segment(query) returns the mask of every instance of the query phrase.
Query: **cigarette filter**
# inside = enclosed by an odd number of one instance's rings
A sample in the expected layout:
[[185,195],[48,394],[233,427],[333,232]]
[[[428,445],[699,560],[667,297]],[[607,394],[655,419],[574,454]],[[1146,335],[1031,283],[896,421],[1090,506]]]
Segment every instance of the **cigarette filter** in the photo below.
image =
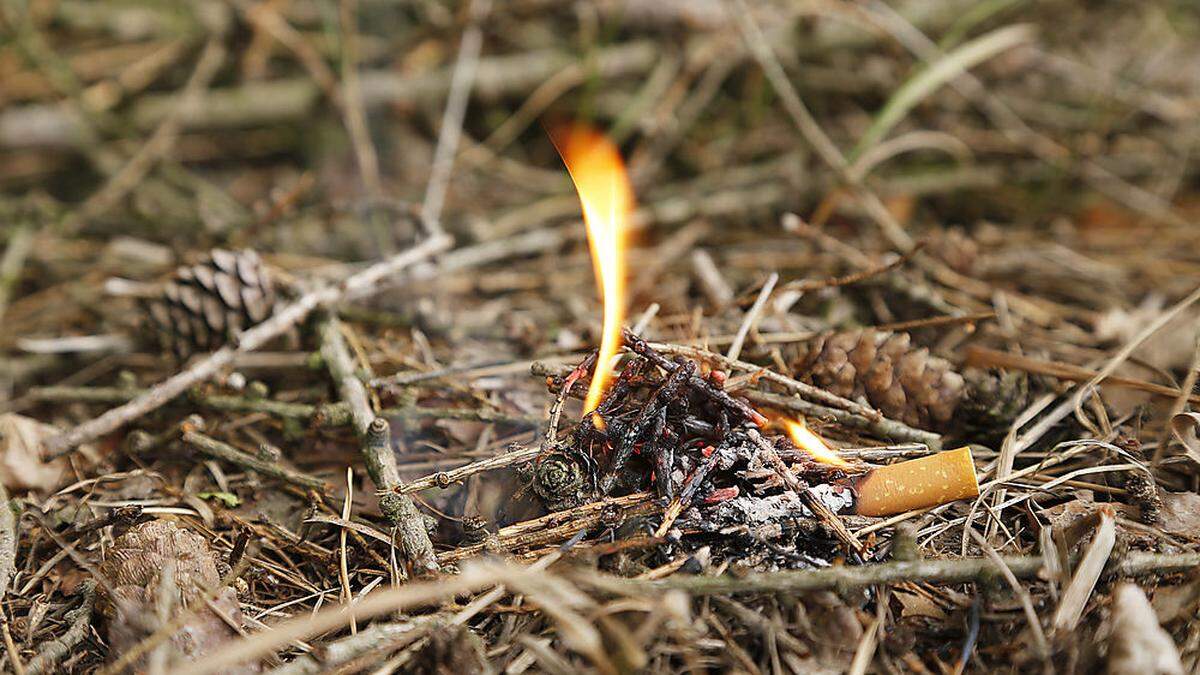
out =
[[930,456],[880,467],[865,474],[854,482],[858,495],[856,513],[866,516],[885,516],[939,505],[954,501],[978,496],[979,489],[970,448],[964,447],[956,450],[942,452]]

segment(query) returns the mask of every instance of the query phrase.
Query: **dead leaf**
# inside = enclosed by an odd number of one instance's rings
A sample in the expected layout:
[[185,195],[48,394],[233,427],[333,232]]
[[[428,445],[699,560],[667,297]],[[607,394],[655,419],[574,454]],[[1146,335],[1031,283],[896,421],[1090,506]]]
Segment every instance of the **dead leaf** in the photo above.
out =
[[1195,580],[1178,586],[1160,586],[1155,590],[1152,605],[1159,622],[1165,624],[1180,620],[1192,620],[1200,607],[1200,580]]
[[62,485],[69,467],[68,461],[65,457],[48,463],[43,460],[44,440],[60,432],[54,427],[40,422],[34,419],[13,413],[0,415],[0,480],[9,490],[28,490],[51,491]]
[[1184,536],[1195,536],[1200,530],[1200,494],[1189,492],[1183,493],[1163,493],[1162,524],[1163,530],[1170,534]]
[[940,620],[944,620],[946,616],[945,612],[929,598],[923,595],[897,590],[893,595],[901,605],[901,617],[928,617]]
[[1175,437],[1185,448],[1187,456],[1200,465],[1200,438],[1197,437],[1200,430],[1200,413],[1192,412],[1186,412],[1175,415],[1170,422],[1172,432]]
[[[1195,344],[1195,328],[1200,318],[1200,310],[1189,309],[1173,319],[1141,345],[1134,353],[1139,360],[1165,370],[1186,368],[1191,361]],[[1114,308],[1103,314],[1095,323],[1095,333],[1100,339],[1126,343],[1139,333],[1148,324],[1163,314],[1166,303],[1166,297],[1156,294],[1148,297],[1136,308],[1130,311]]]

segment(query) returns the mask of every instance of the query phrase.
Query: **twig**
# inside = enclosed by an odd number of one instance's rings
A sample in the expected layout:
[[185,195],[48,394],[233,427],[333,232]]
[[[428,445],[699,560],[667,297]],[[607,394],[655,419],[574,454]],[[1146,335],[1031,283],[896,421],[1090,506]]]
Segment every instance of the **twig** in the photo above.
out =
[[[184,115],[184,128],[225,129],[303,119],[312,113],[320,94],[328,92],[304,76],[205,90],[198,106]],[[480,62],[473,91],[491,97],[523,92],[537,85],[560,70],[578,61],[577,55],[554,49],[491,57]],[[452,75],[451,68],[400,76],[394,69],[383,68],[360,73],[363,104],[368,109],[391,105],[416,105],[439,99],[450,90]],[[25,119],[38,119],[38,128],[56,130],[51,134],[41,134],[38,141],[67,146],[80,145],[81,121],[55,103],[50,105],[29,105],[20,110],[5,110],[0,116],[0,130],[15,130],[19,133],[0,133],[0,147],[22,146],[21,131]],[[641,73],[656,65],[661,55],[661,49],[651,41],[631,41],[600,50],[595,59],[593,72],[596,77],[611,78]],[[139,128],[153,127],[170,113],[174,95],[145,94],[132,103],[130,117]]]
[[390,427],[385,419],[377,418],[371,422],[363,449],[364,458],[369,474],[380,491],[379,500],[380,510],[395,528],[401,550],[419,575],[434,573],[439,569],[437,560],[421,513],[417,510],[412,498],[405,494],[398,494],[395,489],[402,484],[394,451],[391,446]]
[[269,675],[307,675],[325,672],[363,654],[387,647],[400,648],[408,641],[418,638],[423,631],[441,624],[443,620],[441,617],[418,617],[410,621],[376,624],[364,629],[357,634],[322,645],[320,661],[311,655],[303,655],[271,671]]
[[822,279],[806,279],[790,282],[784,286],[785,290],[807,292],[850,285],[884,274],[904,264],[920,248],[918,246],[902,255],[896,256],[889,262],[838,277]]
[[907,321],[879,324],[871,327],[876,330],[898,332],[922,328],[940,327],[963,324],[973,324],[996,318],[996,314],[993,310],[959,315],[938,316]]
[[441,216],[454,160],[462,133],[462,128],[470,92],[474,86],[482,43],[482,34],[480,25],[490,9],[491,0],[472,0],[469,9],[471,23],[462,36],[458,55],[451,77],[447,101],[442,120],[430,175],[422,205],[420,216],[424,225],[430,233],[442,233]]
[[862,430],[883,438],[888,438],[904,442],[914,442],[940,449],[940,437],[930,433],[901,426],[896,422],[885,418],[873,420],[842,410],[815,404],[797,396],[748,389],[740,392],[747,400],[756,405],[797,413],[805,417],[830,420],[848,428]]
[[[879,584],[893,584],[906,582],[957,583],[988,581],[1000,574],[994,562],[987,558],[963,558],[882,563],[857,566],[836,566],[814,570],[792,570],[736,576],[676,575],[663,580],[643,581],[602,575],[590,570],[575,579],[580,583],[619,593],[653,594],[675,589],[698,595],[716,595],[759,592],[786,593],[834,589],[857,589]],[[1154,573],[1162,574],[1187,571],[1200,564],[1200,553],[1170,554],[1132,552],[1104,570],[1106,576],[1131,576]],[[1002,557],[1003,564],[1019,579],[1036,579],[1045,562],[1041,556]]]
[[651,494],[643,492],[620,497],[607,498],[594,502],[502,528],[491,542],[465,546],[440,553],[437,558],[443,565],[479,555],[492,546],[505,551],[514,551],[561,542],[583,531],[596,526],[615,514],[625,518],[654,513],[661,510]]
[[653,349],[669,354],[684,356],[695,360],[715,363],[726,369],[755,373],[762,379],[784,387],[797,395],[847,412],[860,418],[875,432],[896,440],[924,443],[934,448],[940,448],[941,438],[938,434],[912,428],[898,421],[888,419],[877,411],[865,405],[837,396],[817,387],[803,383],[753,364],[729,359],[719,354],[695,347],[662,343],[649,343]]
[[69,626],[60,636],[43,644],[37,653],[25,666],[27,675],[38,675],[55,670],[60,661],[71,653],[73,649],[87,638],[91,631],[92,619],[96,596],[96,587],[94,583],[86,582],[82,591],[82,601],[80,606],[66,613],[65,618]]
[[717,267],[711,255],[704,249],[697,248],[692,252],[691,259],[692,268],[702,290],[715,308],[722,308],[732,301],[734,297],[734,292]]
[[748,333],[756,326],[763,310],[779,278],[778,273],[772,272],[764,284],[755,301],[745,316],[726,355],[726,359],[736,360],[739,356]]
[[80,445],[112,431],[162,406],[192,386],[209,378],[231,363],[238,353],[254,350],[301,322],[315,309],[372,291],[381,281],[428,257],[449,247],[452,239],[439,234],[406,251],[346,278],[342,282],[310,292],[277,312],[273,317],[239,334],[235,341],[199,361],[187,369],[158,384],[144,395],[48,440],[45,455],[49,459],[65,456]]
[[[283,419],[292,419],[309,423],[322,428],[350,426],[354,421],[348,404],[344,401],[317,405],[221,394],[196,395],[189,391],[181,403],[224,412],[263,413]],[[534,425],[541,423],[541,418],[484,409],[442,408],[407,406],[399,408],[384,408],[378,415],[390,419],[456,419],[509,424]],[[50,386],[31,389],[27,394],[29,400],[54,402],[69,401],[114,404],[127,402],[144,394],[149,390],[118,387],[88,387]]]
[[368,384],[372,387],[384,387],[388,386],[403,387],[443,379],[454,376],[460,376],[464,379],[471,379],[501,375],[518,374],[525,374],[538,364],[562,364],[575,363],[584,357],[585,353],[572,353],[556,356],[549,356],[536,360],[512,361],[493,361],[478,363],[455,365],[426,372],[410,373],[399,373],[392,375],[373,378]]
[[[933,433],[909,427],[900,422],[891,420],[868,408],[870,416],[813,403],[803,398],[749,389],[744,389],[737,392],[751,402],[762,406],[799,413],[808,417],[829,419],[849,428],[860,429],[885,438],[891,438],[898,441],[915,443],[927,448],[926,453],[940,449],[942,437]],[[739,361],[730,362],[724,356],[691,346],[660,343],[647,343],[651,348],[668,353],[683,355],[701,361],[715,361],[720,365],[750,371],[753,377],[760,377],[787,387],[794,385],[803,390],[812,386],[779,375],[755,365]],[[570,372],[570,366],[533,362],[531,369],[532,374],[559,378]],[[850,404],[865,407],[845,399],[840,399]],[[823,395],[832,396],[823,390],[816,389]]]
[[321,356],[337,388],[340,397],[348,410],[352,424],[359,436],[365,438],[369,427],[376,416],[371,408],[365,386],[359,378],[347,344],[343,336],[340,322],[333,316],[323,318],[318,328]]
[[4,486],[0,483],[0,600],[2,600],[7,591],[8,585],[14,571],[18,536],[16,519],[9,502],[9,495]]
[[370,407],[365,386],[356,373],[349,349],[336,319],[331,317],[321,324],[321,352],[331,376],[337,385],[340,396],[347,405],[355,428],[361,441],[361,451],[369,474],[380,493],[379,502],[380,510],[396,530],[401,550],[418,574],[430,574],[438,570],[433,548],[422,514],[418,511],[411,497],[398,491],[402,483],[394,450],[391,445],[390,425],[385,418],[375,416]]
[[407,494],[433,488],[444,488],[460,482],[473,475],[511,466],[534,459],[543,451],[537,445],[524,448],[516,449],[509,452],[481,460],[447,471],[440,471],[407,483],[403,484],[396,489],[399,494]]
[[206,455],[299,487],[306,490],[313,490],[323,495],[328,495],[333,491],[328,484],[317,478],[288,468],[244,452],[232,446],[193,430],[185,430],[182,436],[184,442]]

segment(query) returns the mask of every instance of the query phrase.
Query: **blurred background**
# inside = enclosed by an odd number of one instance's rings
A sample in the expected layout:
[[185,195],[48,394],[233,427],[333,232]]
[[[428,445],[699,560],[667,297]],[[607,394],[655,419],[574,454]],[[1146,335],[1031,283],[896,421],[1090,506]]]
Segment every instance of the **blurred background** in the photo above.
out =
[[[400,250],[416,236],[423,208],[432,208],[461,245],[491,242],[510,249],[495,274],[458,280],[485,292],[540,291],[531,309],[515,293],[499,320],[515,333],[546,329],[545,298],[563,295],[553,309],[591,317],[586,274],[548,274],[583,266],[577,201],[543,128],[549,120],[589,120],[608,132],[626,154],[640,205],[634,310],[656,301],[679,311],[677,286],[695,283],[689,251],[704,245],[739,293],[768,270],[795,277],[849,264],[803,236],[779,239],[781,214],[791,212],[870,258],[920,241],[950,269],[1017,290],[1036,279],[1085,276],[1090,283],[1056,283],[1052,294],[1097,310],[1138,306],[1150,291],[1170,295],[1194,281],[1197,108],[1200,103],[1200,18],[1191,2],[730,2],[698,0],[400,2],[289,0],[202,2],[5,0],[0,48],[0,234],[12,259],[0,283],[7,350],[18,335],[62,334],[65,326],[96,335],[119,329],[121,303],[104,301],[105,279],[150,280],[209,246],[253,247],[282,269],[307,274]],[[435,169],[435,146],[446,124],[462,133]],[[427,320],[471,332],[472,326],[431,315]]]

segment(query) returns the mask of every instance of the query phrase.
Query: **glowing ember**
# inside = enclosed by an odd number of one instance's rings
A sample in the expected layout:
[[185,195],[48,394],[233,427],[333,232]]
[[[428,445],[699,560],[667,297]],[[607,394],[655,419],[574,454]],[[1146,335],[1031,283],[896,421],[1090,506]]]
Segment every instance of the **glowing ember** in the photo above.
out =
[[789,436],[795,445],[809,454],[816,461],[844,468],[852,466],[828,446],[823,439],[809,429],[804,422],[785,418],[779,421],[784,425]]
[[[611,378],[613,361],[620,346],[625,303],[625,273],[624,252],[629,221],[634,207],[633,192],[617,147],[593,128],[575,125],[553,132],[552,138],[573,180],[581,202],[594,269],[603,302],[603,332],[596,366],[585,402],[585,411],[595,410]],[[594,422],[602,426],[602,421],[596,415]]]

